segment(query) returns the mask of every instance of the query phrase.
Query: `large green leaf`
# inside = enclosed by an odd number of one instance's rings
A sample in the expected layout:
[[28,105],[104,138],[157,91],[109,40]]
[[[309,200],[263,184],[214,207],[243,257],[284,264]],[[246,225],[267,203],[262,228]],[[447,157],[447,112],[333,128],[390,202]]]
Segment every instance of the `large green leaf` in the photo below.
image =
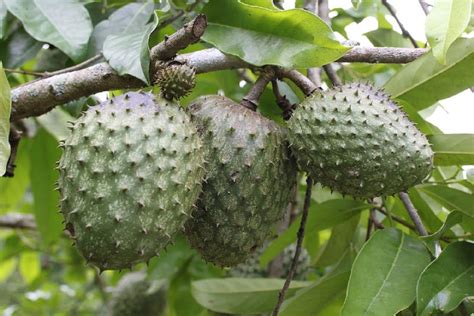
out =
[[5,67],[16,68],[22,65],[27,61],[35,57],[42,47],[42,43],[38,42],[27,33],[23,28],[20,28],[10,35],[4,45],[2,45],[1,50],[1,57],[4,63]]
[[445,313],[452,311],[466,296],[474,296],[474,244],[466,242],[458,242],[450,245],[443,251],[439,257],[435,260],[424,270],[419,279],[417,287],[417,315],[422,316],[434,315],[438,311]]
[[32,143],[30,159],[31,167],[30,175],[31,179],[31,188],[33,193],[35,218],[44,245],[47,245],[55,241],[60,237],[63,227],[61,223],[62,219],[58,212],[59,198],[59,194],[55,189],[55,184],[58,177],[58,173],[56,169],[56,164],[60,157],[61,152],[55,139],[41,128]]
[[315,282],[311,285],[296,292],[294,296],[288,299],[286,299],[281,309],[281,316],[293,316],[320,315],[325,316],[321,312],[344,292],[346,288],[349,279],[351,266],[354,256],[354,251],[348,249],[345,254],[343,254],[334,269]]
[[474,134],[439,134],[437,135],[431,135],[427,137],[432,145],[432,148],[435,153],[435,165],[470,165],[474,164]]
[[450,211],[459,211],[471,217],[474,217],[474,195],[446,186],[438,185],[432,186],[423,186],[419,187],[420,191],[426,194],[442,205]]
[[4,0],[7,6],[9,11],[19,19],[28,33],[33,37],[39,41],[43,41],[52,44],[60,49],[76,62],[82,60],[86,55],[88,41],[92,31],[92,25],[87,9],[77,0],[64,0],[60,1],[52,0]]
[[455,41],[449,49],[447,53],[445,65],[439,64],[431,52],[408,64],[396,74],[386,83],[385,88],[392,96],[398,99],[403,100],[409,103],[418,110],[428,107],[438,101],[456,94],[474,85],[474,77],[471,72],[474,67],[474,38],[466,39],[462,38]]
[[426,20],[426,34],[432,49],[434,57],[441,63],[445,65],[447,51],[452,43],[460,36],[469,24],[471,13],[471,6],[472,0],[436,0],[434,7],[431,11]]
[[103,54],[112,68],[117,71],[120,75],[129,74],[149,84],[149,65],[150,61],[148,41],[151,34],[155,29],[158,24],[158,17],[155,13],[153,22],[146,25],[141,28],[135,28],[125,31],[118,35],[109,35],[105,41]]
[[5,33],[6,19],[7,14],[7,10],[4,0],[0,0],[0,40],[4,37]]
[[[317,231],[329,228],[337,224],[347,220],[371,206],[363,202],[349,199],[336,199],[334,200],[329,200],[310,208],[306,225],[306,231]],[[295,241],[297,232],[301,221],[301,216],[299,216],[287,230],[275,240],[270,243],[260,258],[261,265],[266,265],[287,246]]]
[[345,302],[340,316],[364,315],[368,316],[393,315],[411,305],[415,298],[416,290],[416,282],[420,274],[430,261],[430,255],[421,241],[409,236],[394,228],[378,230],[363,247],[356,258],[352,268]]
[[9,135],[10,127],[10,119],[9,121],[11,110],[11,96],[10,87],[4,71],[2,64],[0,60],[0,176],[2,176],[5,172],[10,153]]
[[[278,293],[286,280],[276,279],[226,278],[228,279],[209,279],[192,282],[192,293],[195,300],[203,306],[213,311],[224,313],[241,314],[258,314],[270,312],[276,304],[278,297]],[[293,281],[290,285],[286,297],[291,297],[297,290],[309,285],[309,282]]]
[[428,248],[431,252],[432,254],[436,255],[436,251],[434,242],[440,239],[450,228],[459,223],[463,220],[464,214],[460,212],[456,211],[452,211],[454,212],[449,213],[445,221],[439,230],[432,234],[427,236],[421,237],[425,242]]
[[94,56],[102,51],[104,42],[109,35],[118,35],[122,33],[130,33],[143,30],[153,14],[154,5],[152,1],[148,1],[143,3],[131,3],[122,7],[115,11],[105,20],[96,25],[92,34],[89,45],[89,55]]
[[274,4],[272,0],[238,0],[241,2],[245,4],[262,7],[267,9],[274,10],[279,10]]
[[214,45],[223,52],[238,56],[251,64],[258,65],[273,64],[288,67],[304,67],[320,66],[335,60],[344,54],[349,48],[342,45],[335,39],[332,31],[323,21],[313,14],[300,9],[280,11],[247,5],[241,2],[233,0],[211,0],[202,11],[207,16],[209,25],[203,37],[204,40]]

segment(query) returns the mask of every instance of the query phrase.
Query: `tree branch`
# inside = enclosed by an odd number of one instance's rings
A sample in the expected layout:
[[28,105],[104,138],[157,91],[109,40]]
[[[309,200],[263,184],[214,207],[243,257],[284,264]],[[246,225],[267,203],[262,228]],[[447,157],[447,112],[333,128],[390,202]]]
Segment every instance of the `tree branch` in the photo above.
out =
[[419,0],[420,5],[426,16],[427,15],[429,14],[429,7],[427,3],[423,0]]
[[428,233],[422,222],[420,217],[409,196],[406,192],[401,192],[400,191],[399,196],[405,207],[408,213],[415,225],[417,231],[419,235],[423,236],[427,236],[429,234]]
[[[120,76],[106,63],[100,63],[87,68],[35,81],[18,87],[12,90],[12,109],[11,120],[15,121],[25,117],[38,116],[47,112],[56,106],[86,96],[105,91],[119,89],[133,89],[146,86],[143,82],[129,75]],[[344,56],[337,61],[342,62],[394,63],[404,63],[412,61],[424,54],[428,49],[354,47]],[[237,57],[226,55],[216,49],[212,48],[177,56],[177,60],[184,62],[195,68],[197,73],[202,73],[220,70],[253,67]],[[162,48],[156,48],[153,58],[173,56],[189,39],[195,40],[195,36],[184,36],[182,42],[175,39],[170,40],[174,35],[167,39],[167,44],[157,44]],[[283,72],[284,76],[300,84],[306,88],[311,86],[315,87],[313,83],[296,70],[288,70]],[[164,45],[172,53],[163,53]],[[187,30],[194,31],[188,25]],[[157,60],[152,59],[152,63]],[[175,46],[171,46],[173,42]]]
[[275,71],[270,67],[265,67],[257,80],[246,95],[243,98],[240,104],[253,111],[256,111],[259,101],[259,100],[267,85],[275,76]]
[[0,227],[7,228],[21,229],[34,230],[37,228],[33,215],[29,214],[9,213],[0,217]]
[[341,80],[332,66],[332,64],[326,64],[328,65],[324,65],[323,68],[326,74],[332,83],[334,87],[342,85],[342,81]]
[[308,215],[308,211],[310,206],[313,181],[309,175],[306,180],[307,185],[301,221],[299,229],[297,235],[297,243],[295,252],[293,260],[290,269],[283,287],[279,293],[278,301],[272,313],[272,316],[278,316],[280,308],[285,298],[285,294],[289,287],[295,273],[297,267],[299,256],[300,255],[305,232],[305,227]]
[[405,28],[404,26],[399,19],[394,9],[391,4],[389,4],[387,0],[381,0],[383,4],[394,18],[399,26],[402,32],[402,35],[406,38],[408,38],[414,47],[417,48],[418,46],[417,42]]

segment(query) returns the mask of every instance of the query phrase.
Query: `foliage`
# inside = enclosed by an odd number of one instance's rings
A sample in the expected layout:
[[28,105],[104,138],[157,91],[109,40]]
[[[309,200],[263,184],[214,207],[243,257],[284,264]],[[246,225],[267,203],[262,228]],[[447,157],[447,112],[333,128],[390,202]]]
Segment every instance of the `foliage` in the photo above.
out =
[[[10,123],[11,101],[10,90],[49,72],[78,64],[100,53],[117,72],[149,82],[149,49],[180,28],[199,13],[207,14],[209,25],[202,41],[182,51],[189,52],[211,47],[236,56],[255,66],[271,64],[304,70],[336,61],[351,48],[336,40],[347,35],[345,27],[371,17],[377,21],[379,28],[365,35],[376,47],[410,47],[411,43],[389,23],[389,13],[379,0],[352,1],[354,7],[332,9],[330,27],[319,17],[302,9],[304,1],[296,1],[297,9],[283,10],[269,0],[157,0],[153,1],[111,0],[0,0],[0,174],[4,173],[10,153],[9,134],[10,126],[23,132],[16,156],[14,178],[0,177],[0,311],[5,315],[105,315],[114,289],[128,271],[106,271],[100,275],[93,267],[87,265],[63,230],[62,217],[58,213],[59,195],[54,189],[58,174],[54,167],[60,156],[59,142],[69,134],[68,123],[103,96],[85,97],[59,107],[44,115]],[[425,183],[411,188],[408,193],[428,232],[428,236],[419,237],[400,198],[392,196],[370,200],[355,200],[317,185],[313,189],[304,245],[311,258],[311,271],[306,280],[292,282],[279,314],[288,316],[311,315],[464,315],[474,312],[474,225],[473,176],[466,165],[474,165],[473,134],[446,134],[426,120],[429,113],[441,106],[437,102],[474,86],[474,38],[463,35],[473,28],[472,2],[467,0],[437,0],[427,19],[426,32],[431,51],[407,65],[346,63],[336,69],[339,76],[347,82],[368,80],[391,94],[421,131],[427,135],[433,149],[435,169]],[[165,280],[168,285],[165,316],[214,315],[214,312],[251,315],[272,312],[284,280],[271,278],[249,279],[227,278],[227,271],[205,262],[180,234],[160,257],[134,267],[133,271],[147,271],[148,281]],[[246,81],[256,80],[255,68],[241,71],[227,70],[197,74],[195,89],[180,102],[184,107],[201,94],[221,94],[238,102],[250,90]],[[262,268],[274,264],[285,248],[295,242],[302,214],[294,214],[294,220],[281,229],[259,258]],[[260,99],[259,112],[285,126],[269,85]],[[298,103],[305,97],[292,82],[278,80],[278,88],[293,103]],[[5,228],[2,220],[11,215],[20,216],[32,224],[26,229]],[[306,186],[301,175],[295,192],[296,210],[301,209]],[[367,224],[368,220],[385,227],[369,234]],[[322,79],[329,86],[330,79],[323,74]]]

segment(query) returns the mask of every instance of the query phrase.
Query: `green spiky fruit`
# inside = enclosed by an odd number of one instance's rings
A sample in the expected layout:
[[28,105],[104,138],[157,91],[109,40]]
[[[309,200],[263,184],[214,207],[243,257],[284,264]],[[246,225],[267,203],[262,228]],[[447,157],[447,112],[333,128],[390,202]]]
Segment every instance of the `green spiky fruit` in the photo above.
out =
[[244,261],[254,250],[258,248],[271,233],[274,226],[282,217],[289,200],[290,191],[295,181],[296,173],[295,164],[289,156],[285,140],[287,132],[275,123],[227,98],[219,96],[207,96],[196,99],[190,107],[192,119],[196,122],[201,133],[207,153],[208,167],[208,174],[203,187],[203,192],[198,203],[198,208],[193,214],[193,218],[186,223],[186,231],[189,241],[200,253],[204,259],[220,266],[232,266]]
[[146,274],[142,272],[133,272],[125,275],[120,281],[114,290],[109,304],[108,313],[109,316],[154,316],[163,315],[166,305],[166,286],[163,281],[148,281],[146,278]]
[[179,99],[189,94],[196,84],[195,77],[195,69],[185,64],[174,61],[170,63],[162,63],[157,67],[158,69],[154,78],[154,83],[159,86],[163,97],[169,100],[175,99]]
[[176,105],[157,98],[147,93],[129,93],[90,108],[74,124],[71,134],[64,143],[64,151],[59,164],[60,173],[59,186],[62,198],[61,210],[65,218],[66,228],[74,238],[78,249],[88,261],[98,266],[101,270],[127,268],[136,263],[146,261],[158,254],[167,245],[189,217],[194,203],[199,195],[204,174],[204,153],[201,142],[187,114]]
[[291,147],[297,159],[299,167],[310,174],[314,179],[334,190],[360,198],[390,195],[403,191],[425,179],[432,169],[433,153],[426,138],[406,116],[404,112],[383,92],[365,84],[350,84],[325,92],[318,92],[305,99],[297,108],[288,122]]
[[[264,246],[259,248],[254,254],[244,262],[234,267],[229,271],[229,275],[233,277],[256,278],[264,278],[269,277],[268,269],[262,268],[260,265],[259,259],[267,247]],[[291,268],[292,261],[296,250],[296,245],[292,244],[284,249],[281,255],[281,263],[282,269],[275,275],[272,277],[281,278],[286,278]],[[310,270],[310,257],[306,249],[302,248],[299,256],[296,270],[293,279],[300,280],[304,280]]]

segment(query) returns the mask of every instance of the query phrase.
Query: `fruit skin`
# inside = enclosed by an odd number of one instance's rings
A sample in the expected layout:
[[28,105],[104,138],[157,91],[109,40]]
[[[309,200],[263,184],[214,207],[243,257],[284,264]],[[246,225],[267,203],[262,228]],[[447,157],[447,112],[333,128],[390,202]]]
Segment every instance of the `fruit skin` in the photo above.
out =
[[254,250],[258,248],[271,233],[275,225],[283,216],[290,197],[290,191],[296,180],[296,165],[290,157],[286,142],[286,131],[275,123],[227,98],[219,96],[205,96],[195,100],[189,108],[193,120],[197,125],[203,139],[208,163],[207,168],[208,172],[198,204],[198,208],[193,214],[193,218],[186,223],[186,234],[192,246],[197,249],[203,258],[219,266],[232,266],[246,260]]
[[305,171],[321,184],[339,192],[361,198],[391,195],[409,188],[423,181],[432,169],[433,153],[426,138],[407,117],[405,113],[383,92],[365,84],[353,83],[325,92],[313,94],[305,99],[297,108],[288,122],[289,136],[291,147],[301,170]]
[[63,144],[64,151],[59,164],[60,175],[58,183],[62,198],[61,209],[65,219],[66,226],[82,255],[101,270],[130,268],[133,264],[148,261],[170,243],[173,236],[190,216],[192,208],[200,193],[204,174],[204,153],[201,142],[187,114],[176,105],[157,98],[147,93],[128,93],[88,109],[73,125],[71,134]]
[[[233,277],[256,278],[265,278],[269,277],[268,270],[260,266],[259,259],[267,247],[260,247],[254,254],[243,263],[240,264],[234,267],[229,271],[229,275]],[[306,249],[302,248],[298,261],[297,267],[293,279],[296,280],[304,280],[306,277],[310,269],[310,257]],[[290,271],[292,262],[296,249],[296,244],[291,244],[282,251],[282,268],[279,275],[272,276],[278,278],[285,278]]]
[[142,272],[133,272],[125,275],[120,281],[114,290],[109,304],[108,313],[109,316],[134,316],[138,315],[143,316],[155,316],[164,315],[164,311],[166,307],[166,286],[161,282],[151,282],[146,279],[146,274]]
[[154,84],[156,84],[160,87],[162,96],[168,100],[179,99],[189,94],[196,84],[195,77],[195,69],[186,64],[175,61],[169,62],[160,62],[157,66],[157,70],[153,80]]

